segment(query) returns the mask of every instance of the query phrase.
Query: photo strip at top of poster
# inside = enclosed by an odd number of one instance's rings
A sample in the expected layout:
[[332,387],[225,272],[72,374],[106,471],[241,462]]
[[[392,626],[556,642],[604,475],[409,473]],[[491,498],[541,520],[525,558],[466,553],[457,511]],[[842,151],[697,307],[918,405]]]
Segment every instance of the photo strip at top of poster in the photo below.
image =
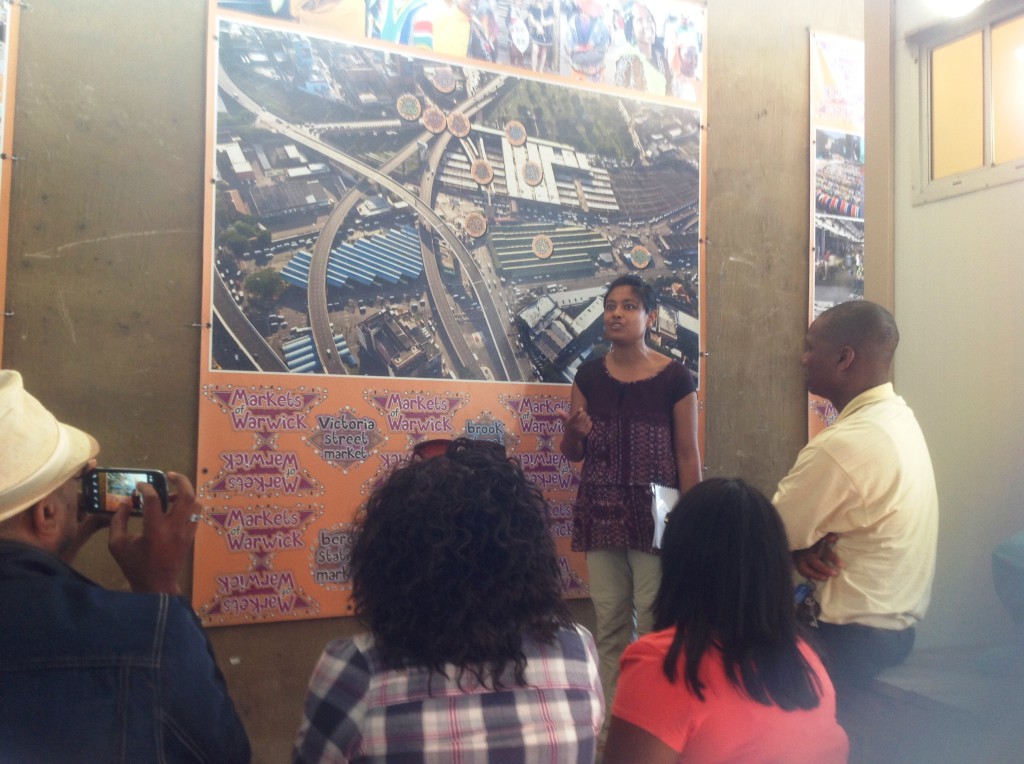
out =
[[421,53],[457,61],[468,59],[485,68],[512,68],[525,74],[564,78],[586,87],[624,88],[701,105],[704,101],[706,10],[703,4],[678,0],[512,0],[369,0],[219,0],[218,5],[227,18],[255,17],[267,22],[291,24],[303,32],[357,41],[366,40],[414,48]]

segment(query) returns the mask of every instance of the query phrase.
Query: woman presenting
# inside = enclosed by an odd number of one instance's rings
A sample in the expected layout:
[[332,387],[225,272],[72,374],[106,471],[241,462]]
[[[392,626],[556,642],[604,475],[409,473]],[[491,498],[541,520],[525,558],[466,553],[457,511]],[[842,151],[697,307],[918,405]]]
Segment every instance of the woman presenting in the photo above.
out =
[[697,436],[697,402],[692,376],[686,367],[648,347],[644,339],[657,320],[654,290],[636,275],[624,275],[611,283],[604,299],[604,336],[612,349],[602,358],[588,361],[579,368],[572,388],[570,414],[563,415],[564,433],[560,450],[570,461],[584,461],[574,514],[572,549],[586,553],[592,599],[596,614],[596,640],[607,707],[613,702],[620,657],[629,641],[652,630],[652,606],[660,581],[660,561],[653,547],[654,520],[651,510],[651,482],[677,488],[684,493],[702,479]]

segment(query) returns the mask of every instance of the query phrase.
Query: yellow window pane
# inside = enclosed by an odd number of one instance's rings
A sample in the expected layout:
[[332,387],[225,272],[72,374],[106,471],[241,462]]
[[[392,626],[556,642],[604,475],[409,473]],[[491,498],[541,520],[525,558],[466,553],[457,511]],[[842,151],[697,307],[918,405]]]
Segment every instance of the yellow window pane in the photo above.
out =
[[979,32],[932,50],[931,66],[932,179],[941,178],[981,167],[984,159],[983,149],[984,125],[982,34]]
[[1014,161],[1024,158],[1024,16],[992,28],[992,76],[994,119],[994,160],[996,164]]

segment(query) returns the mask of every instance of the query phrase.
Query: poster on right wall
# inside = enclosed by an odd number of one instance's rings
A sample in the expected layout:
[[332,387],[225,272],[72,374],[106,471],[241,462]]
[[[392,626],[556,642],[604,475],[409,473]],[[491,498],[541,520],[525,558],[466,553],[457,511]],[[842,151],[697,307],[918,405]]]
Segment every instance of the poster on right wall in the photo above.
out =
[[[862,40],[810,32],[810,67],[811,199],[813,213],[812,240],[810,244],[810,321],[832,306],[846,301],[864,299],[864,46]],[[837,412],[828,401],[809,395],[809,437],[833,422]]]

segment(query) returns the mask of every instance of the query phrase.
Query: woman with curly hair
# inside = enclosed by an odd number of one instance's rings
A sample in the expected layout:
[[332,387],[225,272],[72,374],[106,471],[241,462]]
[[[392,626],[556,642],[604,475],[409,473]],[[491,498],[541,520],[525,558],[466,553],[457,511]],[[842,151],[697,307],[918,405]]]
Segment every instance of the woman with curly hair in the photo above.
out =
[[783,523],[769,499],[741,479],[711,478],[686,492],[669,516],[662,543],[662,580],[654,603],[655,631],[629,646],[624,653],[603,764],[702,762],[837,764],[847,761],[848,740],[835,718],[835,692],[819,658],[800,635],[795,617],[791,559]]
[[356,612],[370,632],[328,644],[312,676],[295,750],[294,761],[371,762],[479,762],[496,761],[593,762],[604,704],[596,667],[596,650],[589,632],[572,624],[562,597],[560,573],[543,497],[499,445],[461,439],[453,441],[444,454],[399,468],[369,497],[353,547],[350,566]]

